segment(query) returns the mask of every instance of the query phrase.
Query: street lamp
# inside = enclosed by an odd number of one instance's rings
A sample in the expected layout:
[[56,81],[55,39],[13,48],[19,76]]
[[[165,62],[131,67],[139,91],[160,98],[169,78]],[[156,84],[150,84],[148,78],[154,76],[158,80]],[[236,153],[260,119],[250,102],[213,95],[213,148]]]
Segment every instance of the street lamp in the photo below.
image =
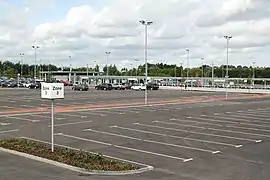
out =
[[205,58],[201,57],[202,63],[202,80],[201,81],[203,82],[201,82],[203,86],[204,71],[203,67],[204,63],[204,59]]
[[93,68],[95,74],[96,70],[97,72],[96,66],[96,62],[98,61],[95,60],[93,61],[94,65],[94,70]]
[[254,84],[255,78],[255,63],[257,62],[253,61],[252,64],[253,62],[253,74],[252,78],[253,80],[253,88],[255,84],[255,82]]
[[214,86],[214,59],[212,62],[212,89]]
[[132,70],[133,72],[133,67],[132,69],[133,64],[131,63],[130,62],[130,66],[131,70],[130,68],[131,72],[131,77],[133,75]]
[[[137,63],[135,63],[136,69],[136,78],[138,75],[137,74],[138,68]],[[138,62],[140,60],[138,59],[134,59],[135,62]]]
[[229,86],[228,81],[228,68],[229,54],[229,50],[228,52],[229,46],[229,40],[233,37],[231,36],[224,36],[225,40],[226,38],[227,44],[227,60],[226,64],[227,62],[226,71],[226,100],[228,97],[228,84]]
[[20,74],[22,79],[23,75],[23,73],[22,75],[23,71],[23,59],[24,53],[20,53],[21,63],[21,74]]
[[187,55],[187,81],[189,77],[189,66],[190,54],[190,50],[188,49],[186,49]]
[[106,65],[107,63],[106,68],[107,68],[106,77],[108,81],[108,77],[109,73],[108,75],[109,69],[108,64],[109,58],[109,54],[110,56],[111,52],[105,52],[107,58],[107,62]]
[[34,49],[35,53],[35,59],[34,72],[34,79],[36,83],[36,50],[41,47],[34,45],[31,47]]
[[147,35],[148,26],[149,26],[154,22],[149,21],[142,20],[138,21],[144,26],[145,26],[145,58],[144,56],[145,60],[145,87],[146,85],[145,94],[145,106],[147,103],[147,85],[148,73],[148,69],[147,54],[147,45],[148,33]]

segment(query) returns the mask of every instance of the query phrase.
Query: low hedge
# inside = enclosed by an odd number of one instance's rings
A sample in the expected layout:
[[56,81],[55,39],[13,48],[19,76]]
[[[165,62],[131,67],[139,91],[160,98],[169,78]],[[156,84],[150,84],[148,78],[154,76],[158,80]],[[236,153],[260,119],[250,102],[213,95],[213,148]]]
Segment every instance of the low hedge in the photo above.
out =
[[62,163],[81,168],[91,171],[95,170],[98,171],[125,171],[138,169],[139,167],[134,166],[134,165],[106,158],[101,154],[96,154],[80,150],[81,151],[77,150],[59,147],[55,147],[54,152],[51,152],[50,145],[26,139],[11,139],[7,140],[0,140],[0,147],[17,151],[25,153],[44,158]]

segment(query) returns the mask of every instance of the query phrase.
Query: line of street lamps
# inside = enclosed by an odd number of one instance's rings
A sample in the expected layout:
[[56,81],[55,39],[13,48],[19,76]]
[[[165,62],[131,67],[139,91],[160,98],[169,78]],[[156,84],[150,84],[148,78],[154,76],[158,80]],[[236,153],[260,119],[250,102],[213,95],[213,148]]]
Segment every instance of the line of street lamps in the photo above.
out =
[[[145,28],[145,32],[144,47],[145,71],[145,84],[146,88],[145,93],[145,104],[149,103],[148,102],[147,91],[148,69],[148,63],[147,59],[148,53],[147,51],[148,47],[148,26],[149,26],[154,23],[152,21],[141,20],[139,21]],[[228,96],[228,72],[229,50],[228,52],[229,46],[229,40],[233,37],[231,36],[224,36],[227,42],[227,58],[226,65],[227,63],[226,72],[226,100]],[[187,55],[187,75],[186,73],[187,81],[189,78],[189,69],[190,53],[190,49],[186,49]],[[34,78],[36,82],[36,52],[40,47],[36,45],[33,45],[32,48],[34,49],[35,55],[34,75]],[[109,55],[112,53],[108,51],[106,51],[105,54],[107,58],[106,66],[107,70],[106,75],[108,81],[109,71],[108,63],[109,61]],[[20,53],[21,61],[21,77],[23,72],[22,69],[22,61],[24,54],[25,53]],[[203,66],[203,62],[204,58],[201,58],[202,62],[202,79],[203,77],[203,72],[204,74]],[[253,67],[253,80],[254,78],[254,69]],[[87,75],[88,73],[88,63],[87,65]],[[69,56],[70,61],[71,60],[71,56]],[[134,61],[139,61],[136,59],[134,59]],[[137,68],[136,70],[136,76],[137,74]],[[213,71],[212,73],[212,79],[213,77]],[[255,62],[252,63],[255,64]],[[254,79],[253,82],[254,84]]]

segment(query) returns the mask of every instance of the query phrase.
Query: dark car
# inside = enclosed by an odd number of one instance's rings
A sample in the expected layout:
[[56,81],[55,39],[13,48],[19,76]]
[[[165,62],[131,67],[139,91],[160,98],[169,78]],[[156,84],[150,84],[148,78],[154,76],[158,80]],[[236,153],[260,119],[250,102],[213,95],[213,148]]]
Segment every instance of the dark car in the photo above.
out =
[[159,89],[159,85],[156,83],[148,83],[147,86],[147,90],[158,90]]
[[96,90],[112,90],[113,88],[112,84],[106,83],[102,83],[104,84],[100,84],[96,86],[95,87]]
[[31,86],[30,84],[28,88],[31,89],[40,89],[41,85],[41,83],[39,82],[35,83],[32,83]]
[[79,84],[74,86],[73,85],[72,90],[77,91],[88,91],[89,90],[89,86],[86,84]]
[[12,82],[5,82],[0,85],[3,87],[10,88],[14,88],[18,85],[16,83]]

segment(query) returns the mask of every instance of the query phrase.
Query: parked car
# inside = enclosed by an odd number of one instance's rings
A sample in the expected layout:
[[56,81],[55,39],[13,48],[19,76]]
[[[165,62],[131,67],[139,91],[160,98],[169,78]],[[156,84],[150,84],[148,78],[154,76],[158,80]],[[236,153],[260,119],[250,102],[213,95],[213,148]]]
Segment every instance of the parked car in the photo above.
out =
[[158,90],[159,89],[159,85],[156,83],[148,83],[147,86],[147,90]]
[[122,83],[120,89],[123,90],[131,89],[131,85],[130,84]]
[[104,84],[100,84],[96,86],[95,87],[96,90],[112,90],[113,88],[112,84],[108,83],[102,83]]
[[23,86],[27,88],[29,88],[29,86],[33,83],[28,82],[25,82],[24,84],[23,82]]
[[146,90],[146,86],[143,84],[135,84],[131,86],[131,90]]
[[41,83],[39,82],[35,82],[37,83],[33,83],[27,87],[30,89],[40,89],[41,87]]
[[121,84],[119,83],[115,83],[117,84],[112,84],[112,88],[116,90],[120,90],[121,86]]
[[88,91],[89,90],[89,86],[86,84],[78,84],[74,86],[73,85],[72,90],[77,91]]

